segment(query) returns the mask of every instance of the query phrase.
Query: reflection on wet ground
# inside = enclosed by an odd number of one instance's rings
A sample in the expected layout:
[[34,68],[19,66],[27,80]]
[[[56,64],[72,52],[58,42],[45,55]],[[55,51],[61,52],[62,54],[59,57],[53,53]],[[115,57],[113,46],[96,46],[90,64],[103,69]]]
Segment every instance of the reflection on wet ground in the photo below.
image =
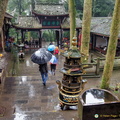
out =
[[[1,91],[0,99],[1,103],[0,106],[4,106],[6,108],[4,116],[0,118],[0,120],[78,120],[78,114],[75,106],[71,106],[70,110],[67,110],[63,111],[60,109],[58,97],[58,87],[56,83],[56,80],[60,80],[62,79],[62,75],[63,74],[58,71],[63,67],[64,58],[61,56],[59,56],[59,63],[58,63],[56,72],[55,76],[54,76],[49,73],[49,79],[48,79],[46,87],[43,86],[40,74],[38,70],[38,65],[31,62],[30,57],[30,55],[35,51],[28,52],[27,50],[25,57],[25,61],[21,62],[17,65],[18,68],[15,76],[11,76],[11,75],[8,71],[8,76],[5,81],[4,86]],[[99,87],[100,81],[101,78],[87,78],[88,82],[85,87],[86,88],[94,87],[93,88]],[[118,73],[115,77],[113,74],[113,79],[117,79],[119,78]],[[49,68],[49,63],[48,66]]]

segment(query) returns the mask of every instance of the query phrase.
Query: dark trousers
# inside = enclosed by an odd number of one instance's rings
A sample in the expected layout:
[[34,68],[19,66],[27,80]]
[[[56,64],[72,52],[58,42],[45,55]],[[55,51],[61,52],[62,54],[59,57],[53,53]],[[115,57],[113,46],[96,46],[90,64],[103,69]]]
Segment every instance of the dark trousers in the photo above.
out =
[[52,64],[50,65],[52,74],[54,74],[55,76],[56,64]]

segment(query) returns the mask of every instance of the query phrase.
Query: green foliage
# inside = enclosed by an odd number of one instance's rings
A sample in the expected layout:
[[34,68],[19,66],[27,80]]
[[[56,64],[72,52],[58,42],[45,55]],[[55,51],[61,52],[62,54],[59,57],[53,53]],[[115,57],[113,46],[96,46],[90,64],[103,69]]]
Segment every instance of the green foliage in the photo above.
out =
[[17,36],[16,31],[14,28],[11,28],[9,31],[9,36],[13,37],[14,38],[18,37]]
[[83,8],[84,0],[75,0],[76,5],[77,15],[78,17],[82,18],[83,14]]
[[34,39],[38,39],[38,32],[32,31],[31,32],[31,37]]
[[14,15],[14,14],[23,15],[24,15],[28,14],[30,7],[31,1],[29,0],[9,0],[7,10],[8,12]]
[[47,30],[43,32],[42,39],[43,39],[48,42],[51,42],[56,41],[55,35],[55,31],[53,30]]
[[[113,9],[115,2],[114,0],[93,0],[92,10],[93,8],[92,12],[93,10],[93,15],[91,16],[98,17],[103,17],[112,16],[113,10]],[[75,0],[76,4],[77,14],[81,19],[83,15],[83,8],[84,0]]]
[[[31,5],[33,9],[35,4],[34,0],[9,0],[7,10],[10,13],[18,16],[19,15],[25,15],[30,13],[30,5]],[[96,17],[100,17],[111,16],[112,14],[115,1],[116,0],[93,0],[93,16]],[[82,18],[83,14],[83,8],[84,0],[75,0],[76,5],[77,15],[78,17]],[[49,3],[53,3],[57,4],[61,2],[61,0],[37,0],[37,2],[45,2],[49,4]],[[68,10],[68,0],[64,0],[64,5],[67,12]]]
[[67,32],[64,32],[63,36],[68,38],[69,40],[70,38],[69,39],[70,34],[70,31],[65,31]]
[[101,17],[112,16],[113,11],[114,7],[114,1],[112,0],[105,0],[107,1],[103,0],[94,0],[93,3],[93,16],[97,17]]

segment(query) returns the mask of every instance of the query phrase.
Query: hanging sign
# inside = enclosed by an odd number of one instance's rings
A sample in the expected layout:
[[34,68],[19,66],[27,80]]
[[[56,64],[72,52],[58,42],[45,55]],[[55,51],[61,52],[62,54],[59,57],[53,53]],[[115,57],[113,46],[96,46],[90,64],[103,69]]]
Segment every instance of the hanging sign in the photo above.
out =
[[60,20],[42,20],[42,26],[60,26]]

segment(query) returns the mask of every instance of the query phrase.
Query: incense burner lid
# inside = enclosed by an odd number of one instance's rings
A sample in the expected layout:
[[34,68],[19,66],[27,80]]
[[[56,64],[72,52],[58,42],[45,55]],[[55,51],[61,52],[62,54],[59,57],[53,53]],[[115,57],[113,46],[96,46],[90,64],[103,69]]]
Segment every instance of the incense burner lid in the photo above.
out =
[[70,49],[66,51],[62,54],[64,57],[71,58],[81,58],[81,55],[78,49]]

